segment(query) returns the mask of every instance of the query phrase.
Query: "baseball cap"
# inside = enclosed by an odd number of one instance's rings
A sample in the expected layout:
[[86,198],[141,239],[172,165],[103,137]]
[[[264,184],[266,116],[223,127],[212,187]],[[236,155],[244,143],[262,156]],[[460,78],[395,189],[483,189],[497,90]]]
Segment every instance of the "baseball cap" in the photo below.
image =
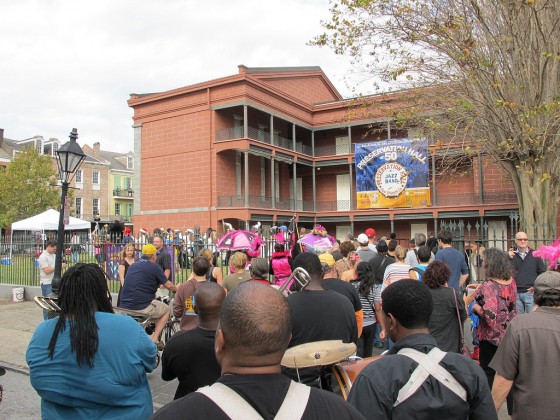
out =
[[327,264],[329,267],[333,267],[335,263],[334,257],[330,254],[328,253],[324,253],[319,255],[319,260],[323,263]]
[[157,251],[154,245],[150,244],[147,244],[142,247],[142,254],[145,255],[154,255],[158,252]]
[[367,228],[369,229],[366,229],[365,233],[369,239],[374,237],[376,233],[375,229],[371,228]]
[[560,290],[560,273],[553,271],[546,271],[537,277],[534,283],[534,290],[535,294],[542,294],[545,290],[553,289]]
[[378,252],[388,252],[388,246],[386,241],[385,240],[381,240],[377,245],[377,247],[376,247]]
[[145,234],[149,231],[145,228],[141,228],[140,230],[140,234],[141,233]]
[[368,236],[365,234],[363,233],[358,235],[357,240],[360,244],[367,244],[368,242]]

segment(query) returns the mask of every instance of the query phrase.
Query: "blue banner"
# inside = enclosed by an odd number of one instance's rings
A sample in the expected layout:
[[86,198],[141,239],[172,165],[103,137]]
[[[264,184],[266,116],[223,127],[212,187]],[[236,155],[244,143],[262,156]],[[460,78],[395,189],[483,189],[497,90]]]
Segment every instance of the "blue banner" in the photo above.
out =
[[428,142],[426,138],[417,139],[400,139],[379,141],[368,143],[356,143],[355,149],[357,209],[403,207],[422,207],[431,205],[429,182]]

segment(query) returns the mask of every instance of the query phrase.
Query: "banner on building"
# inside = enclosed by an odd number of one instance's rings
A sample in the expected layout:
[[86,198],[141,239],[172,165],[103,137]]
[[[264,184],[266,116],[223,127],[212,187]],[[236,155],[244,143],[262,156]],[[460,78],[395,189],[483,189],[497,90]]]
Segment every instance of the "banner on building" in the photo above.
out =
[[428,142],[424,137],[419,139],[400,139],[380,141],[368,143],[356,143],[355,148],[357,209],[404,207],[422,207],[431,205],[429,182]]

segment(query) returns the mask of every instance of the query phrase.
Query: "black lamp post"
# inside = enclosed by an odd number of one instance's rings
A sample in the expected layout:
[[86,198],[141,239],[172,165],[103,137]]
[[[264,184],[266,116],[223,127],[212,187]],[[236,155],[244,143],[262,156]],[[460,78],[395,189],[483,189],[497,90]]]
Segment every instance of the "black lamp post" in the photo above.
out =
[[56,152],[56,156],[59,172],[60,179],[62,184],[61,195],[60,215],[59,219],[57,237],[57,244],[55,260],[55,268],[52,283],[52,291],[55,296],[60,285],[62,266],[62,256],[64,244],[64,209],[69,185],[73,178],[76,171],[86,157],[80,146],[76,142],[78,136],[77,129],[73,128],[69,136],[70,141],[61,146]]

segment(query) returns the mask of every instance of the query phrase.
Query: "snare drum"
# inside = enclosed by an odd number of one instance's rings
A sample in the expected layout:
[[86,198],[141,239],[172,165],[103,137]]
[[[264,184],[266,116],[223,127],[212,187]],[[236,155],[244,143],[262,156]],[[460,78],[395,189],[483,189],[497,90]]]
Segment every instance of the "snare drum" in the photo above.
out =
[[371,363],[382,357],[380,356],[375,356],[356,361],[346,361],[338,363],[332,366],[332,372],[333,376],[332,387],[333,392],[337,394],[346,400],[347,398],[353,383],[358,375],[363,369],[365,367]]

